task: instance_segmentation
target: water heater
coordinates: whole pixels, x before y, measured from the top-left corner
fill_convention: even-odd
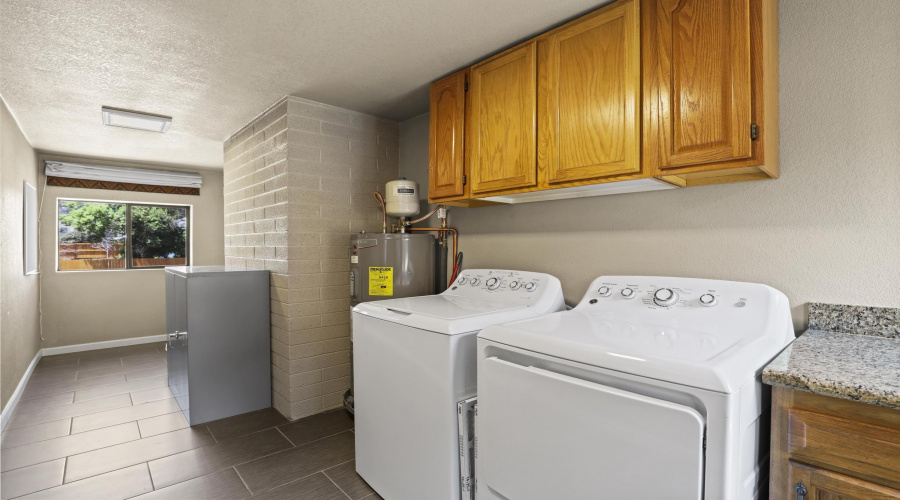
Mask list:
[[[386,184],[385,194],[386,211],[387,215],[393,217],[410,217],[419,213],[419,207],[418,184],[401,177],[400,179],[391,181]]]
[[[432,235],[401,233],[361,233],[351,236],[350,269],[350,295],[352,306],[362,302],[435,294],[435,239]]]

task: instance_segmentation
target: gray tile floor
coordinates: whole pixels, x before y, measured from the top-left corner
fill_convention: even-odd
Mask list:
[[[272,408],[191,427],[187,425],[168,389],[163,344],[148,344],[45,357],[40,361],[0,439],[0,495],[3,500],[14,498],[106,499],[236,499],[247,498],[325,500],[375,500],[381,498],[355,473],[353,421],[344,410],[337,410],[290,422]]]

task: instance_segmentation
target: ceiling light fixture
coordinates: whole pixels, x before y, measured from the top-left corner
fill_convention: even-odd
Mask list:
[[[102,108],[102,117],[104,125],[128,128],[163,133],[167,131],[172,121],[171,117],[104,106]]]

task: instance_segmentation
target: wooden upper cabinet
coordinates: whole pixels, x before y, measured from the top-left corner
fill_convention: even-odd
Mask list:
[[[614,175],[640,173],[640,21],[638,0],[619,2],[567,25],[549,35],[539,48],[538,110],[539,122],[538,169],[541,185],[586,181]]]
[[[750,4],[752,0],[643,0],[644,90],[645,144],[650,159],[658,170],[744,159],[751,157],[751,117],[752,113]]]
[[[429,191],[429,199],[440,200],[453,200],[465,197],[464,131],[465,123],[465,88],[468,68],[444,78],[431,85],[430,92]]]
[[[471,67],[468,97],[470,107],[467,117],[467,159],[472,195],[533,187],[536,183],[536,43],[532,41]]]

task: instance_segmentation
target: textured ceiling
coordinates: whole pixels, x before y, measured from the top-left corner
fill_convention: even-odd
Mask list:
[[[427,85],[432,81],[511,44],[607,2],[603,0],[465,0],[454,1],[410,0],[370,1],[315,0],[0,0],[0,91],[32,144],[38,150],[85,156],[209,167],[222,166],[222,141],[284,95],[292,95],[401,121],[427,111]],[[174,116],[170,132],[161,134],[102,126],[100,108],[104,105]]]

